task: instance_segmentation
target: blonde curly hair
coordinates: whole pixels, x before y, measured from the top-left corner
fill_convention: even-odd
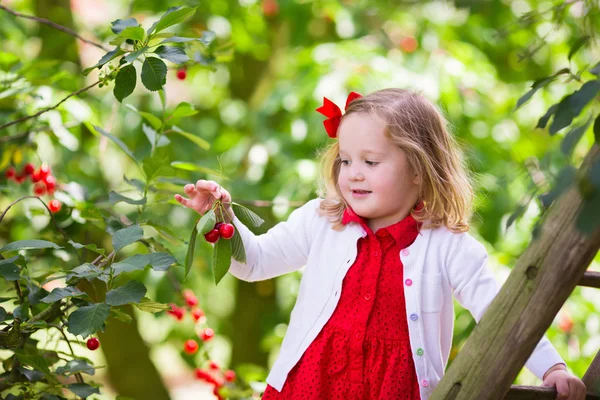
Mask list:
[[[411,213],[415,219],[423,224],[422,229],[435,228],[443,225],[453,232],[467,232],[469,228],[468,222],[472,215],[473,193],[472,178],[467,172],[465,160],[457,142],[447,128],[447,121],[437,107],[423,95],[409,90],[392,88],[378,91],[352,101],[342,118],[354,113],[366,113],[380,118],[386,125],[385,135],[406,154],[410,170],[422,178],[419,199],[423,201],[423,206],[417,211],[414,207]],[[339,144],[337,140],[319,154],[321,174],[319,182],[319,196],[323,198],[320,205],[320,214],[329,218],[335,230],[343,230],[342,217],[347,206],[338,184],[341,162],[339,155]]]

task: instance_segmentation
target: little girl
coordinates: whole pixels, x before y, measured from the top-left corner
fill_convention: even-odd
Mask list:
[[[363,97],[353,92],[347,99],[345,113],[328,100],[317,110],[328,117],[324,124],[329,137],[337,138],[322,156],[322,198],[313,199],[264,234],[256,237],[226,205],[228,215],[240,233],[246,252],[246,264],[232,260],[230,272],[239,279],[250,281],[269,279],[305,267],[297,299],[279,355],[268,377],[263,400],[361,399],[428,399],[443,375],[451,347],[454,314],[452,295],[479,321],[499,289],[487,264],[487,254],[483,245],[467,233],[473,192],[457,146],[440,112],[423,96],[406,90],[384,89]],[[566,364],[544,336],[525,365],[548,386],[555,386],[564,399],[584,400],[586,388],[580,380],[566,372]],[[228,206],[232,196],[215,182],[200,180],[183,188],[189,199],[174,195],[178,202],[203,214],[220,198]]]

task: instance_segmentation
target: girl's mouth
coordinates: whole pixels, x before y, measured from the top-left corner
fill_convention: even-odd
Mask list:
[[[369,193],[370,195],[371,191],[361,190],[352,190],[352,193],[353,197],[366,197]]]

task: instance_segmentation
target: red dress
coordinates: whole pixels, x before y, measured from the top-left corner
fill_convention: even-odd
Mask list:
[[[420,400],[419,388],[410,346],[404,295],[403,268],[399,255],[400,251],[408,246],[415,240],[420,226],[410,214],[403,220],[373,233],[364,220],[350,209],[346,209],[342,224],[353,222],[361,224],[368,233],[367,237],[359,239],[357,259],[344,278],[340,300],[332,316],[289,374],[280,393],[269,384],[261,400],[376,400]]]

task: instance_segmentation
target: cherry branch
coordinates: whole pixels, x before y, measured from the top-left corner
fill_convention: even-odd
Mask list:
[[[55,105],[51,107],[46,108],[39,111],[35,114],[23,117],[5,124],[0,125],[0,130],[10,126],[27,120],[33,118],[35,118],[42,114],[46,112],[54,109],[61,105],[64,102],[71,97],[75,96],[92,88],[100,83],[100,81],[96,81],[96,82],[84,88],[78,90],[70,94],[63,99]]]
[[[56,29],[64,32],[75,37],[80,40],[84,42],[92,45],[106,51],[109,51],[109,49],[100,44],[84,38],[74,31],[66,27],[56,23],[47,19],[24,14],[21,13],[8,8],[0,4],[0,9],[1,9],[15,16],[36,21],[41,23],[46,24]]]

